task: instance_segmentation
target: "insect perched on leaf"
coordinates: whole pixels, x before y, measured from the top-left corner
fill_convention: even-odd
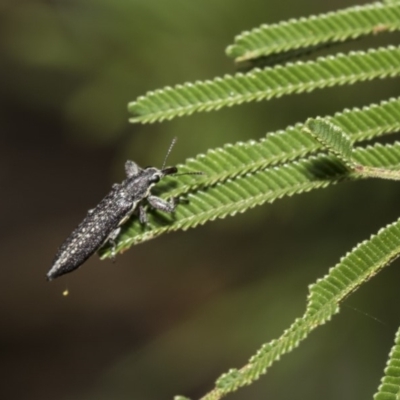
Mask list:
[[[174,198],[169,201],[164,200],[151,194],[151,188],[163,178],[168,175],[176,174],[178,170],[174,167],[165,167],[166,161],[176,139],[174,139],[169,148],[161,170],[154,167],[141,168],[132,161],[127,161],[124,166],[127,177],[121,184],[114,184],[109,194],[93,209],[89,210],[85,218],[60,247],[47,274],[47,279],[52,280],[64,274],[71,272],[81,266],[85,261],[105,244],[110,243],[113,247],[113,253],[115,253],[115,241],[121,229],[121,225],[125,223],[135,211],[138,211],[140,223],[147,224],[147,217],[143,204],[145,199],[153,208],[167,212],[174,212],[178,200]],[[197,172],[187,174],[202,174]]]

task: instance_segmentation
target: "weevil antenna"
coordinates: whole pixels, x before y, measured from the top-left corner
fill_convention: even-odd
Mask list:
[[[205,173],[201,171],[196,171],[192,172],[187,172],[174,174],[174,176],[191,175],[205,175]]]
[[[168,150],[164,159],[164,161],[161,169],[162,171],[165,167],[168,157],[172,150],[172,149],[174,146],[177,140],[177,137],[175,137],[173,138]]]

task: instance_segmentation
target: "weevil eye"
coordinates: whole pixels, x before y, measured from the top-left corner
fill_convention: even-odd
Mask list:
[[[153,176],[149,178],[149,182],[152,183],[158,183],[160,180],[160,176],[158,175],[153,175]]]

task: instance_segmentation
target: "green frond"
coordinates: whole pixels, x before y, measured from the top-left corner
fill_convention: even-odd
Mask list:
[[[390,132],[395,132],[399,130],[400,126],[400,121],[399,117],[400,113],[400,98],[394,98],[382,102],[378,105],[373,104],[361,109],[355,108],[350,110],[346,109],[341,113],[337,113],[334,117],[330,119],[332,123],[341,127],[353,142],[371,139]]]
[[[297,124],[282,131],[268,133],[265,138],[258,141],[252,140],[244,143],[228,144],[223,147],[210,150],[205,154],[201,154],[195,158],[188,159],[184,165],[178,165],[179,172],[202,171],[205,175],[198,176],[188,175],[180,177],[178,187],[170,188],[169,195],[173,197],[181,195],[186,191],[192,191],[200,187],[206,187],[230,179],[260,170],[265,169],[270,166],[281,164],[324,150],[322,145],[310,135],[304,133],[304,124]],[[398,98],[360,109],[356,108],[339,113],[332,117],[328,117],[330,122],[342,128],[353,143],[380,136],[389,132],[394,132],[400,130],[400,99]],[[167,183],[167,187],[172,185],[172,178]]]
[[[365,148],[355,148],[353,151],[353,160],[358,164],[373,167],[380,167],[389,169],[392,168],[400,168],[400,142],[396,142],[390,145],[385,145],[378,143],[372,146],[369,146]]]
[[[290,196],[296,193],[300,193],[323,187],[342,179],[347,170],[339,160],[331,160],[328,155],[317,158],[284,165],[240,177],[234,180],[229,180],[223,183],[193,191],[179,197],[182,204],[178,205],[173,215],[157,212],[153,210],[149,213],[149,227],[144,228],[137,219],[127,223],[118,239],[116,251],[120,252],[135,244],[151,239],[163,233],[180,229],[185,230],[215,219],[237,214],[264,203],[273,201],[284,196]],[[111,255],[108,248],[106,255]]]
[[[226,51],[227,55],[239,62],[257,58],[268,55],[330,42],[339,42],[359,37],[363,35],[378,33],[382,31],[392,31],[400,29],[400,3],[396,2],[389,4],[379,2],[360,6],[356,6],[329,13],[281,22],[277,24],[263,25],[255,29],[243,33],[236,37],[233,45],[229,46]]]
[[[190,190],[183,184],[174,189],[166,192],[163,197],[179,197],[181,201],[173,215],[162,213],[152,210],[149,214],[149,226],[143,227],[137,218],[127,223],[118,239],[116,250],[120,252],[135,244],[151,239],[164,233],[180,229],[185,230],[219,218],[231,216],[267,202],[272,202],[284,196],[290,196],[334,184],[347,178],[358,179],[363,177],[349,175],[348,170],[339,159],[330,155],[321,154],[306,159],[272,167],[209,186],[202,186],[197,189]],[[386,147],[384,151],[380,150],[383,146],[379,145],[354,150],[354,159],[361,160],[383,167],[392,166],[398,166],[400,162],[400,142]],[[106,248],[101,251],[102,257],[110,256],[110,249]]]
[[[246,74],[239,73],[233,76],[227,75],[223,78],[217,78],[212,81],[189,83],[157,90],[139,98],[128,105],[128,109],[134,116],[130,121],[143,123],[167,120],[180,116],[189,115],[195,112],[216,110],[221,108],[240,104],[244,102],[256,101],[278,97],[286,94],[308,92],[320,88],[348,84],[378,78],[393,77],[400,74],[400,47],[390,47],[371,50],[367,52],[353,52],[320,58],[315,61],[291,63],[262,70],[255,70]]]
[[[391,350],[387,364],[384,372],[385,374],[381,381],[381,385],[379,386],[378,391],[374,396],[374,400],[400,400],[400,327],[395,336],[395,343]]]
[[[239,388],[250,384],[266,373],[268,368],[285,354],[297,347],[314,329],[328,321],[339,311],[339,306],[342,301],[400,255],[400,220],[382,229],[368,240],[360,244],[344,257],[340,261],[336,266],[332,268],[326,276],[310,287],[310,292],[305,313],[302,318],[298,318],[279,338],[264,345],[249,361],[242,369],[232,369],[217,380],[215,389],[204,396],[201,400],[217,400],[229,393],[235,391]],[[393,388],[386,385],[384,390],[392,392]],[[378,400],[389,399],[389,397],[382,397]],[[394,367],[390,373],[394,376]],[[396,368],[396,376],[398,376],[398,369]]]
[[[318,117],[317,119],[307,119],[306,124],[305,131],[310,133],[312,135],[325,147],[332,153],[336,155],[340,159],[350,168],[353,166],[352,153],[352,145],[350,140],[341,128],[331,122]]]
[[[259,172],[264,172],[274,181],[273,177],[267,168],[280,174],[280,170],[272,168],[323,150],[322,145],[310,135],[303,133],[304,124],[298,124],[285,130],[267,134],[265,139],[230,145],[215,149],[188,161],[183,165],[178,166],[179,172],[202,171],[204,175],[197,176],[190,175],[182,176],[177,179],[173,177],[167,178],[160,185],[164,192],[163,197],[181,197],[189,193],[194,198],[204,190],[203,196],[208,196],[208,214],[204,212],[197,216],[196,211],[184,203],[178,206],[179,213],[173,216],[168,216],[157,214],[151,216],[151,228],[144,229],[137,221],[129,222],[119,239],[118,250],[123,250],[134,244],[153,238],[165,232],[196,225],[229,214],[224,207],[232,209],[231,215],[251,207],[251,192],[236,201],[245,208],[235,208],[234,199],[232,204],[218,203],[219,188],[224,181],[233,180],[245,192],[254,184],[246,178],[240,181],[236,178]],[[400,121],[397,117],[400,113],[400,99],[396,98],[360,109],[356,108],[336,114],[328,120],[341,127],[347,134],[352,143],[380,136],[387,133],[400,130]],[[365,149],[359,148],[354,151],[352,156],[357,163],[368,166],[393,168],[398,166],[400,158],[399,144],[392,146],[376,145]],[[333,182],[308,182],[308,187],[302,187],[298,181],[297,189],[289,185],[280,192],[281,196],[321,187]],[[280,196],[272,185],[265,188],[269,193],[258,192],[259,205],[266,201],[272,201]],[[107,249],[103,249],[101,253],[103,257],[111,255]],[[213,216],[214,207],[213,202],[220,207]],[[343,177],[345,173],[343,166],[339,168]],[[285,165],[283,171],[289,171]],[[205,201],[200,197],[199,202]],[[215,195],[217,199],[210,198]]]

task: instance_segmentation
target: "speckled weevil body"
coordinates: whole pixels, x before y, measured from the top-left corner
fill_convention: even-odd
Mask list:
[[[177,167],[171,167],[159,169],[153,167],[141,168],[132,161],[126,161],[125,168],[127,178],[120,184],[114,184],[109,194],[93,209],[88,212],[85,218],[60,247],[56,255],[51,268],[47,274],[47,279],[52,280],[64,274],[71,272],[79,267],[92,255],[107,242],[113,244],[121,229],[121,225],[125,223],[134,212],[138,210],[140,223],[146,224],[147,219],[143,204],[144,199],[154,208],[167,212],[174,212],[176,205],[175,198],[169,202],[155,196],[151,195],[151,188],[165,176],[177,173]],[[173,141],[167,154],[168,155],[174,143]]]

